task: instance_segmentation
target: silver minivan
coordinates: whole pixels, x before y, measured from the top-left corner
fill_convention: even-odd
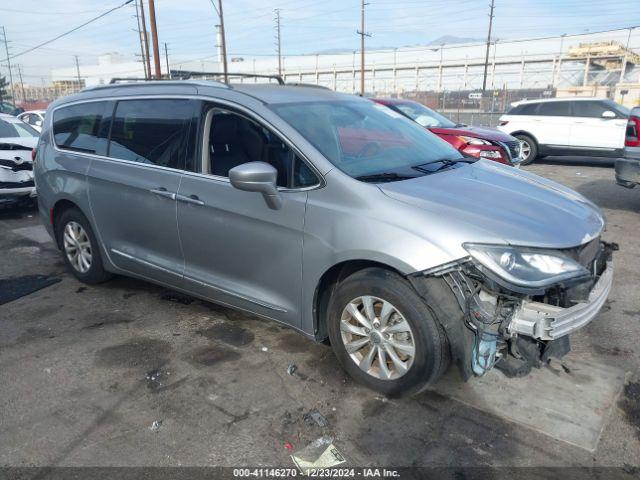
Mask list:
[[[590,323],[605,302],[612,284],[611,253],[617,246],[600,241],[605,222],[599,209],[574,191],[530,173],[463,156],[446,142],[393,111],[362,98],[311,87],[261,84],[227,85],[211,81],[190,80],[121,84],[92,88],[53,103],[47,113],[34,167],[40,214],[73,274],[82,282],[99,284],[114,274],[133,276],[286,324],[314,341],[329,340],[340,363],[356,380],[386,395],[413,393],[435,383],[452,361],[465,380],[483,374],[495,366],[509,376],[522,375],[569,350],[568,334]]]

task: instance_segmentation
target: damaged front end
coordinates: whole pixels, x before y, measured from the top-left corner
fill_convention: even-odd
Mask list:
[[[570,350],[568,334],[583,327],[595,317],[605,303],[612,285],[613,270],[611,258],[618,245],[602,242],[598,237],[577,248],[552,250],[492,245],[464,245],[471,256],[422,273],[412,279],[413,284],[431,306],[438,303],[437,296],[452,294],[457,304],[457,326],[452,320],[452,308],[447,312],[436,306],[438,318],[445,318],[443,325],[449,339],[452,355],[465,379],[474,375],[479,376],[495,366],[508,376],[522,376],[551,359],[563,357]]]
[[[35,197],[36,193],[33,174],[32,147],[18,143],[10,143],[0,140],[0,204],[5,203],[18,201]]]

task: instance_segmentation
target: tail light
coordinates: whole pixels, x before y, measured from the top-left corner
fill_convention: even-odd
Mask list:
[[[500,121],[499,126],[504,126],[508,124],[510,122],[508,121]]]
[[[631,115],[628,121],[626,130],[625,147],[640,147],[640,117],[635,116]]]
[[[36,161],[37,151],[36,149],[32,149],[31,154],[32,163]]]

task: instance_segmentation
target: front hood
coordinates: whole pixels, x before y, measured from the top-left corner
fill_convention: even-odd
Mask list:
[[[30,149],[36,148],[38,141],[38,137],[0,137],[0,149],[6,148],[3,145],[17,145],[25,147],[32,148]]]
[[[472,164],[409,180],[380,184],[379,188],[389,197],[424,210],[432,220],[432,226],[424,225],[427,230],[431,227],[460,237],[447,240],[459,244],[466,242],[497,243],[549,248],[566,248],[578,246],[600,235],[605,223],[602,213],[594,204],[573,190],[528,172],[482,160]]]
[[[516,141],[516,139],[510,135],[493,128],[465,126],[466,127],[459,127],[445,128],[437,127],[429,128],[433,133],[451,135],[467,136],[471,137],[484,139],[492,141],[505,142]]]

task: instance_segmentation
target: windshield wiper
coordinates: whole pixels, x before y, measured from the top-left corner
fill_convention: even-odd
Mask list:
[[[415,176],[409,175],[405,175],[392,172],[384,172],[359,176],[354,178],[358,180],[366,182],[385,182],[415,178]]]

